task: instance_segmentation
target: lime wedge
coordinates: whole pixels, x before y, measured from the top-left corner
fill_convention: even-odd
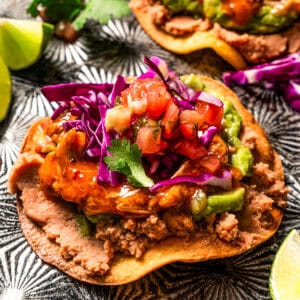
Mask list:
[[[300,300],[300,235],[294,228],[287,236],[284,240],[276,254],[272,265],[269,283],[270,285],[270,291],[271,295],[274,300],[281,300],[285,299],[292,300]]]
[[[50,24],[33,20],[19,20],[3,18],[0,18],[0,55],[8,67],[13,70],[19,70],[28,67],[36,62],[39,58],[46,45],[51,37],[53,30],[53,26]]]
[[[3,61],[1,57],[0,58],[0,122],[4,119],[7,113],[9,106],[11,98],[11,80],[8,68],[6,66]]]

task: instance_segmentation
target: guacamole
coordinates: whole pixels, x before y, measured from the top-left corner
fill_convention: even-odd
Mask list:
[[[199,1],[195,0],[180,0],[176,1],[172,0],[162,0],[163,5],[165,6],[173,12],[171,13],[183,13],[198,14],[202,14],[203,12],[203,7],[201,3]]]
[[[236,148],[236,152],[232,154],[230,161],[231,165],[240,170],[240,171],[243,176],[247,176],[251,175],[251,171],[253,166],[253,156],[250,150],[247,146],[243,145],[239,137],[241,129],[242,123],[242,117],[238,113],[230,101],[229,101],[215,91],[207,88],[204,83],[200,80],[198,76],[193,74],[181,76],[181,80],[188,86],[196,90],[203,90],[215,96],[221,100],[224,104],[224,108],[223,129],[223,133],[224,137],[228,144]]]
[[[286,7],[278,1],[271,2],[263,1],[237,0],[205,0],[201,1],[189,0],[182,0],[178,1],[172,0],[162,0],[162,2],[173,14],[184,13],[190,15],[200,15],[207,18],[213,22],[218,23],[225,28],[243,32],[258,34],[265,34],[274,33],[290,26],[293,22],[299,18],[299,12],[292,7],[293,6]]]

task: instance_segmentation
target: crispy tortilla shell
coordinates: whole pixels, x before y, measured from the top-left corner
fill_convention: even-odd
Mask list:
[[[247,66],[245,61],[241,54],[227,43],[217,37],[212,31],[200,32],[199,31],[183,37],[176,37],[161,30],[154,24],[151,15],[147,11],[139,6],[139,0],[131,0],[130,5],[133,12],[142,27],[149,36],[159,45],[169,51],[178,54],[188,54],[201,49],[209,48],[211,49],[236,69],[243,69]]]
[[[191,238],[184,238],[174,237],[168,238],[159,242],[147,250],[141,259],[118,254],[114,258],[111,268],[105,276],[92,276],[86,275],[82,267],[71,260],[70,261],[63,259],[59,251],[59,245],[49,240],[40,226],[27,217],[22,202],[22,197],[19,197],[18,204],[18,210],[20,222],[26,238],[33,249],[45,262],[58,268],[72,277],[85,282],[100,285],[118,285],[132,282],[157,269],[165,265],[175,262],[198,262],[234,256],[253,248],[270,238],[277,230],[282,218],[283,210],[273,205],[269,215],[272,224],[260,232],[252,232],[255,238],[251,246],[240,247],[236,244],[223,241],[214,234],[207,231],[201,231]],[[278,178],[283,179],[284,175],[280,159],[269,143],[264,132],[254,120],[253,116],[242,104],[237,96],[230,90],[221,83],[209,78],[201,76],[201,80],[208,86],[215,90],[226,98],[231,100],[233,104],[243,119],[243,123],[244,127],[250,128],[256,132],[258,136],[256,152],[258,161],[268,163],[276,174]],[[38,159],[31,169],[31,174],[26,173],[26,177],[32,178],[30,185],[37,197],[39,197],[39,188],[37,176]],[[18,178],[11,176],[10,181],[10,187],[11,191],[16,191],[16,183],[24,178],[24,174],[20,173]],[[26,150],[26,138],[25,143],[22,148],[21,152]]]

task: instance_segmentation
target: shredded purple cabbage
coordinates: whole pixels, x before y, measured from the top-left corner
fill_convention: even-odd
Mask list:
[[[185,175],[174,177],[170,179],[157,182],[154,186],[151,187],[150,190],[152,192],[156,191],[158,189],[168,185],[172,185],[182,183],[193,183],[202,186],[204,185],[208,185],[220,187],[226,190],[230,190],[232,187],[232,175],[230,171],[225,170],[221,176],[219,177],[209,174],[204,173],[198,176],[185,176]]]
[[[299,112],[300,112],[300,76],[299,74],[299,79],[291,80],[290,81],[286,83],[286,85],[281,87],[283,90],[285,99],[287,99],[293,109]]]
[[[202,91],[201,91],[198,97],[198,100],[200,100],[207,103],[212,104],[218,107],[223,107],[223,102],[219,100],[219,99],[212,95],[206,92]]]
[[[108,155],[107,146],[111,145],[111,139],[112,139],[110,135],[107,131],[105,127],[105,117],[107,109],[108,108],[104,105],[100,105],[99,107],[99,111],[101,119],[100,124],[101,122],[102,138],[102,142],[100,150],[100,160],[99,165],[98,176],[97,178],[99,182],[103,182],[110,183],[114,186],[118,184],[118,173],[109,170],[105,162],[104,161],[104,157]]]
[[[97,178],[98,182],[102,182],[109,183],[113,186],[119,184],[120,180],[119,173],[110,171],[103,159],[108,155],[107,147],[111,145],[111,140],[119,137],[118,133],[108,132],[105,127],[105,118],[107,109],[114,107],[115,101],[128,86],[124,77],[118,76],[116,81],[113,85],[108,83],[100,84],[78,83],[69,83],[43,87],[42,92],[49,101],[59,102],[60,106],[55,110],[52,116],[53,120],[67,111],[77,119],[65,121],[62,125],[65,131],[75,128],[76,130],[85,132],[88,142],[84,154],[86,158],[99,160],[99,168]],[[148,67],[148,71],[138,78],[160,78],[164,83],[180,109],[195,109],[195,105],[198,99],[220,107],[224,104],[213,96],[201,91],[195,91],[186,85],[176,76],[174,72],[168,70],[167,64],[162,60],[157,57],[150,58],[145,57],[145,63]],[[199,176],[180,176],[158,182],[149,190],[154,191],[164,186],[172,184],[187,182],[194,183],[200,185],[210,185],[222,187],[224,189],[230,189],[232,185],[232,174],[228,171],[224,171],[220,178],[210,174],[203,174]],[[171,171],[180,159],[178,155],[174,153],[169,153],[159,157],[155,157],[151,160],[149,159],[150,166],[149,173],[153,174],[159,171],[161,178],[169,178]],[[204,132],[199,133],[199,140],[204,145],[208,145],[217,131],[217,127],[211,126]]]
[[[262,84],[265,88],[274,89],[281,93],[285,99],[291,106],[296,111],[300,112],[299,101],[300,103],[300,52],[295,53],[287,56],[273,61],[273,62],[257,65],[250,69],[223,73],[223,77],[224,83],[229,86],[236,84],[240,85],[255,84]]]
[[[150,58],[146,57],[144,59],[145,64],[147,64],[149,68],[148,69],[145,73],[142,74],[137,78],[142,79],[151,78],[151,79],[155,78],[159,78],[165,82],[165,81],[168,77],[170,72],[165,61],[155,56],[153,56],[149,59]]]
[[[48,101],[52,101],[69,102],[71,101],[71,97],[75,95],[88,95],[90,91],[99,92],[108,95],[112,92],[113,84],[106,83],[102,84],[80,83],[63,83],[65,84],[60,84],[42,87],[41,90]]]
[[[112,92],[110,93],[109,98],[110,107],[113,107],[115,103],[115,99],[120,96],[122,91],[126,89],[129,85],[126,82],[124,77],[119,75],[118,75],[117,79],[114,85],[113,86]]]
[[[112,138],[117,138],[116,133],[108,133],[105,127],[105,116],[107,109],[113,107],[115,99],[119,96],[124,89],[128,87],[123,76],[119,76],[114,84],[96,84],[74,83],[56,85],[43,87],[42,92],[49,101],[55,101],[60,103],[60,106],[53,112],[52,119],[56,119],[60,115],[66,111],[70,111],[71,115],[75,116],[77,120],[72,120],[66,121],[62,124],[63,128],[67,131],[73,128],[86,133],[88,139],[88,143],[84,154],[87,158],[99,160],[99,169],[97,179],[100,182],[110,183],[114,186],[119,183],[119,178],[117,172],[110,171],[102,159],[108,155],[107,148],[110,144]]]
[[[217,132],[218,130],[218,128],[214,126],[209,126],[205,132],[198,132],[198,135],[200,143],[205,146],[209,144],[210,143]]]
[[[145,57],[144,61],[148,68],[147,72],[138,78],[154,78],[158,77],[163,81],[168,91],[173,97],[173,98],[180,109],[188,109],[192,110],[195,109],[195,105],[197,100],[199,100],[221,107],[224,105],[220,100],[213,96],[203,91],[196,91],[189,87],[185,84],[178,78],[174,72],[168,70],[166,63],[160,59],[156,57],[151,57],[151,59]]]

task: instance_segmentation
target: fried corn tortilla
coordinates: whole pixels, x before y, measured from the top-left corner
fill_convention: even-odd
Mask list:
[[[205,14],[200,18],[198,12],[193,13],[188,8],[196,5],[197,1],[180,2],[163,0],[159,1],[141,0],[130,0],[130,7],[142,27],[149,36],[162,47],[173,53],[185,55],[206,48],[211,49],[236,69],[244,69],[247,65],[263,63],[273,60],[283,55],[299,51],[300,26],[297,17],[300,7],[296,1],[258,1],[210,1],[198,2],[197,6],[203,6],[200,15]],[[250,17],[251,28],[244,27]],[[182,11],[185,5],[188,11]],[[260,31],[253,33],[253,28]],[[199,20],[203,23],[196,25]],[[260,6],[261,12],[256,8]]]
[[[10,175],[9,182],[9,188],[12,193],[18,192],[18,213],[23,232],[30,245],[43,261],[56,267],[76,279],[86,282],[99,285],[118,285],[132,282],[165,265],[175,262],[183,262],[192,263],[234,256],[253,248],[270,238],[277,230],[282,218],[283,210],[279,206],[283,207],[286,201],[287,189],[284,185],[284,175],[281,162],[277,154],[272,148],[263,130],[255,121],[252,115],[243,105],[235,94],[221,83],[207,77],[199,76],[202,82],[210,89],[230,100],[242,118],[241,140],[245,136],[250,135],[253,147],[252,151],[255,161],[252,175],[245,184],[247,198],[241,211],[235,212],[239,227],[238,240],[228,241],[221,238],[214,228],[217,219],[208,217],[205,221],[205,226],[200,227],[192,234],[184,236],[168,236],[151,244],[140,258],[133,257],[120,252],[116,252],[113,259],[105,248],[104,242],[92,236],[86,237],[82,236],[76,220],[77,212],[73,204],[62,200],[51,190],[43,188],[40,181],[38,170],[46,159],[35,151],[42,128],[46,128],[52,121],[48,118],[43,119],[32,125],[25,139],[18,159]],[[102,257],[102,266],[105,270],[105,264],[111,264],[101,276],[89,272],[89,256]],[[80,249],[73,249],[76,253],[65,255],[63,243],[63,233],[76,239]],[[79,251],[84,248],[88,249],[87,256]],[[265,207],[265,198],[269,204]],[[276,190],[276,186],[280,186],[280,190]],[[269,202],[272,196],[274,201]]]
[[[195,31],[194,33],[181,37],[171,35],[158,28],[153,22],[151,15],[142,7],[140,7],[140,0],[130,0],[130,6],[138,21],[147,34],[162,47],[173,53],[184,55],[189,54],[195,51],[207,48],[214,50],[216,54],[217,54],[237,69],[244,69],[247,65],[241,54],[227,43],[220,39],[211,31],[203,32]]]

